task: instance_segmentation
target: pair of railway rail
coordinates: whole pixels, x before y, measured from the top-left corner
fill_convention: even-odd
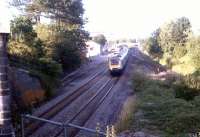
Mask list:
[[[81,73],[79,69],[79,72],[75,71],[75,73],[72,73],[66,76],[61,80],[62,86],[65,86],[78,79],[85,76],[85,75],[93,69],[93,70],[97,68],[101,68],[99,67],[104,66],[105,63],[104,62],[99,64],[95,67],[91,67],[88,69],[84,71],[81,71]]]
[[[110,92],[118,80],[120,78],[114,77],[116,78],[111,78],[104,83],[89,100],[87,100],[84,104],[78,111],[78,112],[73,115],[70,119],[64,122],[65,124],[70,123],[74,124],[75,125],[83,126],[91,116],[98,108],[102,103]],[[60,101],[36,117],[40,117],[44,119],[50,119],[52,118],[63,109],[68,106],[80,96],[83,94],[92,87],[101,79],[101,75],[106,73],[108,69],[105,69],[101,71],[94,74],[95,75],[84,84],[66,96]],[[43,123],[39,122],[33,122],[35,123],[30,123],[27,125],[27,129],[25,133],[25,136],[29,136],[43,125]],[[73,128],[69,128],[68,136],[72,137],[76,135],[79,131],[78,129]],[[55,137],[62,136],[63,130],[62,132],[63,129],[56,128],[56,132],[58,132],[52,137]]]

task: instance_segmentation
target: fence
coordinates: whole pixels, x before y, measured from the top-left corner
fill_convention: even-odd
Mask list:
[[[67,129],[68,127],[72,127],[80,130],[86,131],[90,133],[93,133],[99,136],[102,136],[106,137],[106,134],[97,130],[90,129],[85,127],[80,126],[70,123],[65,124],[60,122],[57,122],[41,118],[39,118],[28,114],[26,115],[21,115],[21,128],[22,132],[21,130],[22,137],[25,137],[25,133],[24,120],[26,119],[30,119],[38,121],[47,123],[58,126],[63,128],[64,137],[67,137]]]

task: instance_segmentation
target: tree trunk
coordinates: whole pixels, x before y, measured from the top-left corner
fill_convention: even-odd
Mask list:
[[[0,33],[0,137],[13,137],[14,135],[13,129],[11,121],[11,115],[10,102],[11,104],[10,95],[10,90],[8,82],[7,72],[8,68],[8,61],[6,49],[7,41],[8,34],[2,33]]]

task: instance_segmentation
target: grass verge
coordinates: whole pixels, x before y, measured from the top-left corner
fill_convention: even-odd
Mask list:
[[[191,89],[191,84],[187,86],[188,80],[188,76],[184,76],[180,78],[175,79],[167,76],[165,80],[156,80],[151,78],[151,77],[144,74],[142,72],[136,71],[133,75],[133,90],[135,93],[138,102],[128,100],[128,102],[124,107],[121,117],[117,125],[117,131],[119,132],[127,130],[138,130],[145,129],[152,132],[160,131],[165,137],[179,137],[188,136],[189,133],[194,133],[199,132],[200,128],[200,96],[198,87],[198,82],[193,81],[194,85]],[[192,79],[199,80],[199,76],[192,76],[191,74]],[[187,97],[190,96],[190,98]]]

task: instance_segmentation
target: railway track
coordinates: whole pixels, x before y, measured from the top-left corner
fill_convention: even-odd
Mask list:
[[[144,64],[143,65],[151,70],[152,70],[156,73],[159,73],[161,71],[166,71],[166,68],[162,66],[154,61],[153,62],[151,58],[150,60],[150,58],[139,51],[137,51],[137,54],[139,55],[135,56],[131,55],[133,56],[131,57],[135,59],[135,61],[139,61],[140,64]]]
[[[65,107],[69,105],[80,96],[89,89],[98,81],[101,79],[102,74],[106,73],[107,71],[107,69],[105,69],[101,71],[94,74],[94,76],[86,82],[86,83],[79,87],[75,90],[69,94],[67,95],[58,102],[50,107],[42,113],[39,115],[36,116],[39,117],[46,119],[50,119],[56,115],[58,113]],[[45,123],[37,122],[33,122],[35,123],[30,123],[26,126],[27,128],[25,134],[27,136],[29,136],[44,124]]]
[[[114,77],[116,78],[112,78],[105,82],[87,102],[80,107],[80,108],[69,120],[65,121],[65,124],[70,123],[80,126],[84,126],[84,125],[91,116],[96,111],[106,98],[108,96],[112,89],[115,85],[119,79],[120,78]],[[79,131],[78,129],[72,128],[68,128],[67,132],[67,136],[72,137],[76,136],[76,135]],[[53,136],[51,137],[60,137],[64,136],[63,133],[63,129],[61,129]]]
[[[99,64],[95,67],[92,67],[89,69],[82,72],[79,72],[73,73],[70,75],[66,76],[61,80],[62,84],[62,86],[65,86],[72,82],[85,76],[86,75],[88,75],[86,74],[92,70],[99,68],[103,66],[104,68],[105,64],[104,62]]]

